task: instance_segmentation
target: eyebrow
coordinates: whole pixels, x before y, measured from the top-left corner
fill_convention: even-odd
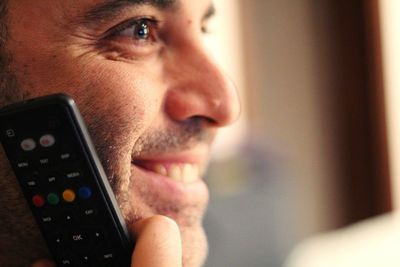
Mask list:
[[[170,9],[177,7],[179,1],[175,0],[108,0],[104,2],[91,8],[87,11],[81,16],[81,22],[84,24],[90,24],[106,20],[104,19],[109,19],[114,17],[121,13],[125,8],[130,7],[140,6],[144,5],[153,6],[161,10]]]

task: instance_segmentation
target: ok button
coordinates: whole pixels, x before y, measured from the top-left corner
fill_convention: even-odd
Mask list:
[[[70,242],[75,245],[83,245],[88,244],[89,241],[88,236],[85,232],[72,232],[69,237]]]

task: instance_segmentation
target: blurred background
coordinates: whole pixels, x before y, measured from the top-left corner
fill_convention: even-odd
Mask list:
[[[239,122],[220,133],[207,179],[211,193],[211,203],[205,219],[205,227],[209,238],[210,250],[206,267],[262,267],[391,266],[400,266],[400,256],[395,249],[400,247],[400,219],[396,212],[400,205],[400,163],[400,116],[400,69],[400,0],[214,0],[218,14],[211,24],[207,44],[223,68],[236,84],[242,99],[243,113]]]

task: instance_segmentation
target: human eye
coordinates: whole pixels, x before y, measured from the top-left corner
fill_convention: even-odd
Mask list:
[[[151,17],[141,17],[137,18],[134,18],[121,23],[107,31],[104,39],[109,47],[109,49],[119,52],[125,56],[143,56],[149,54],[159,47],[159,21]]]
[[[119,37],[131,39],[131,41],[136,42],[142,43],[147,42],[152,42],[156,41],[157,37],[156,35],[157,27],[158,22],[154,19],[150,18],[137,18],[139,19],[134,19],[126,22],[119,25],[114,29],[112,31],[111,37]]]

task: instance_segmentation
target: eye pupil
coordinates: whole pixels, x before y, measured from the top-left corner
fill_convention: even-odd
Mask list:
[[[147,24],[145,23],[140,23],[138,26],[136,35],[138,36],[135,36],[139,39],[147,39],[149,35],[149,28]]]

